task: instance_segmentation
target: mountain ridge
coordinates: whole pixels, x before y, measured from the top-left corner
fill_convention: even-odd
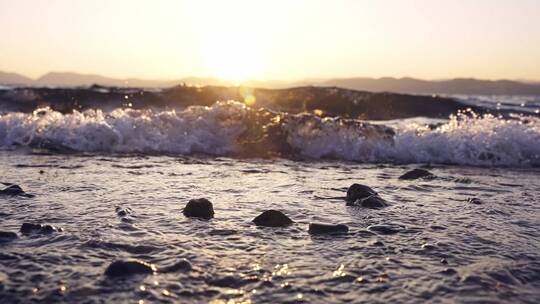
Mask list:
[[[377,92],[392,92],[410,94],[456,94],[499,95],[540,95],[540,82],[530,81],[504,80],[486,80],[471,78],[457,78],[442,80],[426,80],[409,77],[396,78],[392,77],[371,78],[367,77],[351,77],[349,78],[339,78],[291,81],[282,81],[278,80],[262,81],[252,80],[241,82],[244,86],[267,88],[288,88],[298,86],[332,86],[350,89]],[[117,78],[94,74],[87,74],[71,72],[48,72],[35,80],[20,74],[0,71],[0,84],[15,86],[38,86],[69,87],[97,85],[121,87],[162,88],[168,88],[179,84],[202,85],[213,85],[234,86],[235,82],[208,77],[186,77],[178,79],[151,79],[129,78]]]

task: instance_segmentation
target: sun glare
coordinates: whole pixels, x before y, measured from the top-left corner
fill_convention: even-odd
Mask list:
[[[241,39],[237,37],[218,37],[209,39],[214,41],[208,45],[205,50],[205,59],[214,76],[226,80],[238,82],[255,78],[261,71],[263,64],[262,52],[256,46],[256,39],[251,39],[248,37]]]
[[[201,32],[203,44],[202,52],[209,71],[215,77],[239,83],[245,80],[252,79],[260,77],[265,65],[267,58],[267,46],[270,38],[267,34],[268,30],[260,26],[256,26],[253,18],[248,9],[244,11],[239,11],[229,12],[232,17],[228,18],[224,18],[227,14],[216,15],[213,22],[206,24]],[[224,11],[231,8],[223,7]]]

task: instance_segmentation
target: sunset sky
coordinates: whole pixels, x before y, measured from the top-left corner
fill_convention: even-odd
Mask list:
[[[237,80],[248,79],[295,79],[362,76],[373,77],[391,76],[398,77],[409,76],[428,79],[463,77],[521,79],[540,80],[540,0],[349,0],[317,1],[313,0],[263,1],[180,1],[91,0],[86,1],[64,0],[53,1],[15,0],[0,0],[0,70],[20,73],[34,78],[50,71],[67,71],[102,74],[115,77],[174,78],[189,76],[211,76]]]

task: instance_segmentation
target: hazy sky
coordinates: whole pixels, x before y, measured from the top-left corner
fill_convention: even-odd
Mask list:
[[[205,1],[65,0],[0,0],[0,70],[16,72],[35,77],[50,71],[71,71],[102,74],[116,77],[175,78],[187,76],[215,76],[228,78],[285,79],[361,76],[409,76],[431,79],[458,77],[529,79],[540,80],[540,0],[337,0]]]

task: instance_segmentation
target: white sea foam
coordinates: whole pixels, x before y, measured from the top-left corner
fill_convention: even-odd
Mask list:
[[[389,128],[356,121],[333,118],[322,119],[311,115],[284,115],[279,127],[282,131],[283,140],[297,153],[307,158],[331,158],[364,162],[437,163],[448,163],[472,165],[521,166],[540,166],[540,119],[533,117],[517,117],[513,119],[504,119],[491,116],[459,115],[451,118],[445,123],[435,128],[413,123],[402,124],[391,132]],[[45,108],[36,110],[33,114],[9,113],[0,116],[0,147],[25,146],[59,147],[78,151],[128,153],[136,152],[149,153],[172,153],[179,154],[202,153],[221,155],[240,153],[245,148],[240,144],[242,135],[251,128],[258,127],[264,133],[264,128],[258,124],[248,123],[250,109],[238,102],[220,102],[211,107],[194,106],[178,112],[124,109],[118,109],[107,113],[97,110],[64,114]]]

